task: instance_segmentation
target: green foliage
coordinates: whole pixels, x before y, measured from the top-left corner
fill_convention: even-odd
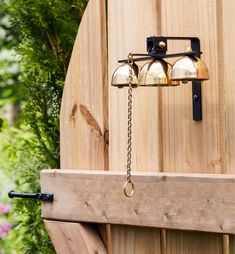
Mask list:
[[[0,139],[2,142],[0,151],[1,153],[0,168],[4,169],[4,171],[15,183],[15,188],[21,192],[36,192],[40,191],[39,178],[40,169],[49,168],[49,164],[45,160],[39,151],[40,147],[35,144],[37,144],[37,140],[35,136],[31,134],[25,129],[20,130],[20,129],[11,127],[6,129],[0,133]],[[12,231],[4,240],[5,247],[12,248],[12,242],[14,239],[14,248],[21,248],[21,253],[54,253],[47,234],[44,229],[43,222],[40,216],[40,203],[33,200],[16,199],[12,202],[14,209],[9,219],[16,225]],[[7,245],[11,242],[11,245]]]
[[[16,51],[20,54],[21,58],[20,64],[22,71],[20,79],[25,97],[25,102],[23,106],[24,115],[23,113],[24,120],[30,127],[32,131],[37,137],[40,143],[42,151],[44,155],[50,163],[51,167],[55,168],[59,168],[59,126],[58,119],[60,106],[60,102],[62,95],[63,84],[78,27],[86,1],[50,0],[45,1],[37,0],[7,0],[7,6],[8,10],[11,15],[14,29],[16,34],[20,34],[20,43]]]
[[[15,84],[20,88],[20,98],[18,95],[21,114],[19,124],[17,128],[11,127],[7,127],[3,120],[0,124],[0,167],[11,179],[15,184],[15,190],[25,192],[35,192],[40,191],[39,180],[39,174],[41,169],[48,168],[59,168],[59,112],[62,94],[64,80],[77,31],[83,11],[88,1],[86,0],[6,0],[4,5],[10,19],[9,27],[3,29],[10,29],[10,34],[17,38],[12,45],[17,45],[14,49],[18,57],[21,71],[17,76],[17,80]],[[43,224],[40,214],[40,203],[30,200],[17,199],[13,201],[13,212],[11,217],[16,225],[8,236],[6,237],[5,242],[10,241],[16,244],[17,253],[43,253],[47,254],[54,253],[53,247],[45,230]],[[4,96],[0,89],[0,98]],[[10,96],[14,97],[15,93]]]
[[[0,1],[0,50],[1,48],[0,55],[0,99],[1,97],[0,106],[0,112],[3,111],[5,106],[10,102],[17,106],[22,98],[21,93],[21,88],[18,84],[18,79],[19,71],[18,60],[15,52],[13,49],[18,43],[18,37],[13,37],[14,32],[13,31],[9,21],[9,16],[4,10],[2,1]]]

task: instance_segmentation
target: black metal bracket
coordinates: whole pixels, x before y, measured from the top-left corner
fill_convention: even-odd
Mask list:
[[[53,194],[43,193],[31,193],[33,194],[27,193],[17,193],[13,191],[11,191],[8,193],[8,197],[11,198],[26,198],[35,199],[46,202],[53,202]]]
[[[192,81],[192,96],[193,114],[193,120],[196,121],[201,121],[202,119],[202,108],[201,91],[201,82],[199,81]]]
[[[195,37],[165,37],[161,36],[157,37],[153,36],[154,37],[148,37],[147,40],[147,47],[148,55],[153,55],[151,56],[162,54],[162,58],[178,56],[183,55],[187,55],[186,52],[175,54],[168,55],[166,54],[168,46],[167,44],[168,40],[189,40],[191,44],[192,53],[191,51],[190,53],[199,58],[202,52],[200,50],[200,42],[199,38]],[[192,106],[193,120],[196,121],[201,121],[202,119],[202,104],[201,85],[201,81],[192,81]]]

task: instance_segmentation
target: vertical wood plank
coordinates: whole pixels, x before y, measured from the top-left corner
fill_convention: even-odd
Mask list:
[[[216,241],[220,239],[221,239],[221,235],[218,234],[215,238],[215,234],[211,234],[199,232],[192,233],[179,231],[170,231],[169,234],[170,234],[168,240],[168,253],[174,253],[200,254],[198,253],[213,254],[222,253],[222,240],[220,241]]]
[[[219,39],[221,42],[220,46],[223,50],[223,54],[221,58],[223,66],[223,71],[220,85],[223,87],[225,95],[225,106],[223,107],[225,118],[225,148],[226,172],[235,174],[235,128],[234,130],[235,122],[235,103],[234,99],[235,91],[235,63],[234,61],[235,57],[235,53],[233,49],[235,41],[235,32],[233,26],[234,20],[235,6],[235,2],[232,0],[222,0],[224,1],[219,1],[220,5],[221,20],[220,25],[222,32],[221,36]],[[230,253],[235,253],[235,242],[234,240],[235,236],[229,236],[229,241]]]
[[[90,0],[87,7],[80,25],[79,31],[75,43],[67,74],[62,101],[61,112],[61,168],[65,169],[68,168],[72,169],[74,168],[87,169],[91,168],[96,169],[108,169],[108,148],[104,138],[105,132],[108,128],[108,104],[107,71],[107,53],[106,30],[106,11],[105,0]]]
[[[122,1],[108,0],[108,28],[109,80],[111,84],[111,75],[118,66],[118,59],[126,58],[129,52],[146,52],[146,37],[152,35],[159,33],[158,12],[158,6],[160,1],[150,1],[138,0]],[[143,88],[133,89],[133,170],[138,171],[144,168],[150,171],[160,170],[161,150],[159,147],[159,140],[161,140],[161,136],[158,130],[160,122],[159,115],[159,90],[154,88]],[[125,170],[126,161],[127,121],[127,88],[119,89],[110,86],[110,101],[109,105],[110,115],[110,163],[111,171],[113,168]]]
[[[142,227],[136,227],[120,226],[119,226],[112,227],[113,251],[113,254],[153,254],[162,253],[160,252],[159,237],[159,231],[155,229],[146,228]]]
[[[235,252],[235,236],[233,235],[234,236],[230,236],[230,254],[234,254]]]
[[[225,92],[225,105],[224,109],[225,119],[225,125],[226,133],[225,131],[226,143],[226,155],[227,169],[227,173],[235,173],[235,127],[234,129],[235,123],[235,102],[234,98],[235,92],[235,61],[234,63],[235,55],[234,49],[235,37],[235,32],[233,26],[234,22],[235,4],[234,0],[223,0],[221,6],[222,17],[220,26],[223,30],[220,40],[224,43],[221,46],[224,53],[223,58],[224,67],[223,68],[224,72],[222,76],[223,80],[219,86],[222,86]]]
[[[188,172],[223,173],[227,172],[226,167],[225,140],[225,125],[224,104],[225,99],[224,88],[220,85],[223,80],[223,51],[221,39],[223,32],[220,23],[222,19],[221,12],[221,1],[207,1],[201,0],[194,3],[192,12],[192,2],[188,0],[169,0],[165,1],[153,1],[157,6],[156,13],[158,13],[156,20],[158,20],[155,34],[159,33],[171,36],[199,36],[201,40],[201,45],[204,52],[203,58],[209,66],[211,79],[203,85],[203,122],[197,123],[192,121],[191,85],[183,86],[172,89],[163,89],[156,91],[148,89],[152,93],[146,101],[147,89],[137,88],[136,97],[134,114],[139,114],[134,117],[134,125],[139,128],[134,131],[134,170],[141,169],[143,164],[147,170],[154,170],[177,171],[182,170]],[[110,103],[111,113],[110,122],[113,130],[111,134],[112,138],[111,149],[111,163],[121,169],[125,168],[125,136],[120,134],[125,133],[126,119],[125,115],[126,103],[125,92],[123,88],[122,92],[118,90],[110,92]],[[115,4],[110,1],[113,9],[115,7],[120,18],[119,22],[113,13],[109,15],[109,27],[114,22],[118,31],[117,38],[117,46],[115,50],[112,43],[112,34],[109,38],[109,53],[115,51],[122,52],[122,44],[131,51],[138,52],[134,40],[138,34],[135,30],[135,25],[142,33],[142,37],[146,37],[142,25],[145,21],[138,22],[132,14],[131,24],[127,25],[128,9],[133,2],[131,1],[122,5],[121,1]],[[215,239],[208,241],[209,245],[205,248],[206,241],[202,241],[203,237],[198,237],[192,233],[188,233],[196,243],[195,253],[221,253],[222,249],[221,243],[222,237],[218,235],[208,234],[208,239]],[[169,242],[173,245],[180,241],[184,242],[179,249],[171,248],[172,253],[189,253],[190,243],[183,240],[187,238],[185,232],[169,232]],[[177,43],[173,50],[182,50],[187,44]],[[135,1],[131,11],[137,12],[140,1]],[[157,99],[157,110],[151,99],[154,94]],[[112,74],[114,68],[109,57],[109,66]],[[149,18],[148,8],[143,7],[144,11]],[[125,42],[119,42],[118,37],[124,38]],[[231,118],[228,124],[232,130]],[[148,147],[144,152],[141,147]],[[150,27],[152,23],[145,25]],[[132,31],[130,36],[128,29]],[[151,150],[147,150],[152,144]],[[153,121],[154,116],[157,120]]]
[[[219,47],[221,44],[221,27],[218,25],[221,20],[221,14],[219,8],[220,1],[209,1],[201,0],[194,2],[187,0],[167,0],[162,2],[162,32],[167,35],[178,36],[196,36],[200,38],[203,53],[202,58],[207,64],[210,71],[210,81],[202,83],[203,107],[203,120],[195,123],[192,119],[192,112],[191,85],[182,85],[178,91],[169,90],[163,92],[163,104],[166,105],[163,109],[164,147],[164,171],[179,171],[190,172],[213,173],[225,173],[225,148],[224,125],[224,114],[223,110],[224,102],[224,90],[220,83],[223,63],[219,63],[219,57],[223,55],[223,49]],[[171,231],[168,234],[168,245],[170,254],[189,254],[193,253],[218,254],[222,253],[222,235],[187,232]],[[186,44],[180,43],[173,46],[172,50],[181,50],[185,48]]]
[[[129,1],[122,0],[118,1],[114,0],[108,0],[108,50],[109,82],[110,84],[112,74],[118,65],[117,63],[118,59],[126,58],[129,52],[146,52],[146,37],[160,33],[160,1],[131,0]],[[162,156],[158,156],[161,152],[161,134],[158,130],[161,123],[159,118],[160,94],[159,90],[152,88],[147,89],[143,88],[133,89],[133,164],[132,168],[135,171],[146,169],[146,171],[159,171],[162,167],[161,163]],[[110,121],[110,170],[116,169],[125,170],[126,161],[127,127],[127,88],[119,89],[110,86],[109,99]],[[153,230],[130,227],[116,226],[112,226],[113,254],[122,254],[126,253],[131,254],[156,254],[160,253],[160,231],[156,229]]]
[[[230,250],[230,239],[229,241],[230,236],[225,234],[223,236],[223,252],[221,253],[225,254],[229,254]]]
[[[222,132],[219,107],[218,108],[219,97],[223,96],[218,80],[218,54],[217,38],[218,34],[217,27],[217,6],[216,1],[202,0],[197,1],[192,5],[191,0],[167,0],[162,2],[162,33],[167,35],[178,36],[196,36],[200,38],[203,53],[202,58],[206,63],[210,71],[210,80],[202,83],[203,109],[203,120],[199,122],[192,121],[192,101],[191,84],[181,85],[178,90],[172,89],[163,90],[163,106],[164,150],[164,171],[178,171],[183,169],[185,172],[220,173],[224,166],[224,162],[222,156],[225,154],[221,151],[221,147],[224,142],[224,132]],[[190,41],[186,44],[174,42],[172,50],[183,51],[186,45],[190,45]]]
[[[83,16],[74,46],[65,82],[60,115],[60,140],[61,168],[66,169],[75,169],[73,168],[85,169],[108,170],[108,143],[107,139],[108,123],[108,98],[107,75],[107,47],[106,24],[106,0],[90,0]],[[52,227],[49,233],[52,239],[54,245],[58,253],[68,253],[68,250],[60,251],[60,245],[67,237],[71,237],[67,245],[74,249],[69,253],[103,253],[98,251],[92,252],[87,245],[94,236],[97,240],[95,243],[98,249],[102,242],[99,236],[87,229],[86,225],[65,223],[64,226],[60,228],[61,232],[59,240],[56,237],[56,227]],[[80,231],[82,245],[79,239],[75,240],[74,236],[69,229],[75,229],[78,235]],[[109,227],[100,226],[102,235],[109,235]],[[104,238],[104,242],[109,246],[109,237]],[[83,239],[84,233],[86,237]]]

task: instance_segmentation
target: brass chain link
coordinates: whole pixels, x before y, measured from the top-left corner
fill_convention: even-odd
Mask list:
[[[128,113],[127,132],[127,162],[126,166],[127,168],[127,172],[126,181],[124,185],[124,193],[127,197],[131,197],[134,193],[134,184],[132,181],[131,176],[132,152],[132,91],[133,71],[133,58],[132,53],[129,53],[128,57],[129,71],[129,78],[128,97]],[[126,190],[130,187],[130,191]]]

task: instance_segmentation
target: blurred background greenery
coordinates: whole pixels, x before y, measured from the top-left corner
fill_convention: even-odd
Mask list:
[[[0,0],[0,254],[25,253],[35,254],[40,253],[50,254],[55,253],[40,216],[40,202],[20,199],[9,201],[7,195],[8,191],[12,189],[22,192],[40,192],[39,179],[40,169],[51,168],[59,168],[59,112],[64,80],[77,31],[80,21],[88,0]],[[9,202],[12,208],[9,208]]]

